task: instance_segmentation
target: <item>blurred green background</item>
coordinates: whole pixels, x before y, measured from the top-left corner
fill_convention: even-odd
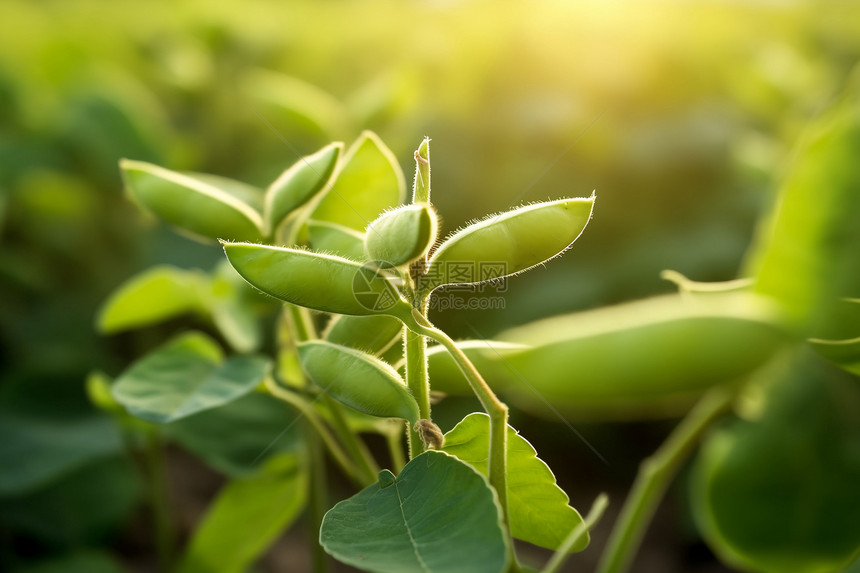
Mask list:
[[[676,290],[658,276],[667,267],[701,281],[735,279],[760,214],[768,206],[802,127],[837,97],[860,55],[860,3],[851,1],[759,2],[367,1],[234,2],[52,1],[3,0],[0,10],[0,449],[2,460],[28,459],[23,468],[0,467],[0,569],[73,571],[110,571],[117,565],[96,548],[111,548],[129,567],[147,571],[145,522],[135,512],[142,488],[124,456],[116,428],[87,404],[83,381],[94,367],[115,375],[172,327],[104,339],[95,335],[93,318],[103,298],[124,279],[157,262],[209,269],[221,258],[218,250],[189,241],[138,211],[124,196],[116,161],[122,157],[151,161],[173,169],[214,173],[264,186],[291,163],[334,139],[350,143],[364,129],[375,130],[397,155],[408,178],[413,171],[412,152],[424,135],[432,137],[433,198],[447,232],[478,216],[525,202],[598,193],[594,219],[571,253],[509,283],[504,311],[439,312],[431,318],[458,337],[485,336],[537,318]],[[627,487],[639,460],[655,448],[669,426],[661,423],[581,426],[612,465],[605,465],[570,435],[533,420],[530,435],[575,503],[585,507],[598,489]],[[653,541],[661,571],[693,570],[701,550],[688,524],[671,538]],[[659,519],[684,523],[683,511]],[[73,551],[72,562],[50,562]]]

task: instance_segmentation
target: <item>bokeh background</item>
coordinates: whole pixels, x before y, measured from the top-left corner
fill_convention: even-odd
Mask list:
[[[768,206],[802,128],[839,95],[860,55],[860,3],[852,1],[593,1],[275,1],[217,2],[4,0],[0,6],[0,367],[0,510],[0,568],[10,571],[86,570],[152,570],[151,541],[141,509],[142,486],[125,463],[111,421],[92,410],[84,391],[84,378],[96,368],[113,375],[178,325],[104,338],[92,326],[100,303],[122,280],[157,262],[210,270],[221,257],[219,250],[190,241],[138,211],[124,195],[116,160],[122,157],[151,161],[174,169],[214,173],[264,186],[288,165],[334,139],[351,143],[363,129],[375,130],[390,147],[411,179],[413,150],[425,135],[432,137],[433,198],[447,232],[478,216],[525,202],[598,193],[594,219],[571,253],[509,283],[504,310],[441,312],[431,318],[457,337],[490,336],[504,328],[553,314],[591,308],[674,290],[658,273],[673,268],[698,281],[735,279],[760,214]],[[613,493],[616,512],[640,461],[658,445],[674,421],[572,421],[609,463],[600,460],[564,426],[515,412],[514,421],[548,461],[575,505],[585,510],[598,490]],[[725,571],[697,538],[679,492],[671,492],[644,546],[640,571]],[[179,511],[190,528],[221,479],[178,451],[172,453],[171,476]],[[299,533],[286,535],[264,562],[273,571],[302,571],[306,563]],[[42,463],[33,443],[57,446],[45,454],[59,469],[48,481],[8,476]],[[588,551],[574,565],[590,569]],[[454,401],[447,411],[452,424],[459,407]]]

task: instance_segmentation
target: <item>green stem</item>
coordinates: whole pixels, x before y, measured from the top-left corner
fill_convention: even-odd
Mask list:
[[[305,417],[321,439],[334,460],[344,473],[360,487],[367,485],[359,474],[357,469],[339,444],[334,438],[326,425],[316,411],[311,403],[300,395],[282,388],[272,378],[268,378],[263,382],[271,394],[294,407]]]
[[[407,328],[403,330],[405,341],[404,345],[406,362],[405,369],[407,385],[411,391],[417,402],[419,410],[419,418],[431,421],[430,390],[428,371],[428,364],[426,354],[427,346],[426,337]],[[419,433],[411,425],[408,429],[409,455],[410,459],[423,452],[425,448]],[[422,315],[426,316],[426,299],[419,304],[422,308]]]
[[[633,487],[624,505],[605,549],[597,573],[622,573],[627,570],[641,542],[648,524],[651,520],[666,490],[682,464],[692,452],[703,432],[729,409],[736,394],[735,388],[719,386],[706,393],[656,452],[642,463]]]
[[[578,524],[565,539],[553,555],[544,568],[541,573],[557,573],[569,555],[571,550],[594,526],[602,516],[608,504],[608,496],[602,493],[597,497],[585,519]]]
[[[387,432],[385,436],[388,446],[394,473],[399,475],[405,466],[406,462],[402,445],[402,435],[400,431],[395,432]],[[406,425],[410,424],[407,420]]]
[[[496,491],[502,508],[505,523],[507,523],[506,455],[508,407],[500,401],[468,358],[450,337],[442,331],[431,326],[417,325],[424,335],[434,339],[446,348],[466,378],[490,419],[489,481]]]
[[[308,309],[287,303],[285,306],[287,310],[292,332],[295,334],[295,340],[300,341],[305,341],[313,339],[317,337],[316,332],[316,328],[310,315]]]
[[[170,505],[168,485],[163,445],[157,428],[146,432],[146,464],[148,472],[150,499],[155,537],[157,557],[161,571],[168,572],[173,569],[173,524],[170,513]]]
[[[346,418],[343,412],[343,406],[328,395],[324,394],[324,399],[332,416],[332,420],[335,431],[352,459],[358,464],[357,470],[358,476],[362,481],[362,488],[377,481],[377,477],[380,470],[373,457],[366,445],[348,425]]]
[[[317,428],[308,428],[307,439],[310,472],[309,491],[309,500],[308,511],[310,531],[315,532],[320,531],[322,521],[327,507],[326,490],[326,470],[319,436],[313,432]],[[313,573],[326,573],[328,569],[328,557],[320,544],[312,537],[310,543],[311,547],[312,569]],[[308,422],[308,426],[314,425]]]

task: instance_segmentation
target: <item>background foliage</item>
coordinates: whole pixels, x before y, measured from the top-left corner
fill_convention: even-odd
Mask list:
[[[424,134],[433,138],[434,201],[449,231],[473,217],[527,201],[599,192],[595,218],[573,254],[548,264],[546,270],[509,281],[504,311],[439,312],[433,321],[461,336],[484,338],[530,320],[676,290],[658,276],[667,267],[698,280],[723,280],[737,277],[758,216],[767,208],[801,130],[844,90],[860,53],[860,5],[850,1],[732,3],[544,2],[251,2],[237,3],[117,1],[34,2],[6,0],[0,8],[0,290],[0,565],[11,570],[114,570],[119,562],[146,568],[147,540],[140,533],[139,501],[145,493],[122,446],[121,432],[86,399],[84,380],[96,364],[112,375],[185,323],[211,330],[202,319],[181,319],[150,330],[99,338],[92,327],[99,304],[117,283],[156,262],[210,270],[220,256],[141,215],[122,194],[117,160],[126,157],[265,185],[288,165],[332,140],[353,141],[364,128],[376,131],[411,174],[411,152]],[[639,460],[653,449],[668,428],[663,423],[575,424],[610,463],[606,465],[562,425],[529,418],[516,426],[538,443],[572,500],[584,506],[597,488],[626,487]],[[653,559],[664,570],[691,570],[701,557],[692,526],[688,538],[656,539]],[[466,407],[453,400],[438,415],[451,427]],[[682,507],[662,519],[684,523],[688,511]]]

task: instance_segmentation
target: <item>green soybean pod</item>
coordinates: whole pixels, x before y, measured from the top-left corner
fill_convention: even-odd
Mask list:
[[[403,299],[388,277],[373,267],[342,258],[304,250],[248,243],[234,243],[222,242],[225,253],[230,263],[245,280],[263,292],[286,302],[329,313],[352,315],[368,315],[387,314],[411,321],[411,305]]]
[[[428,292],[444,284],[474,283],[509,276],[530,269],[559,255],[569,248],[580,235],[590,219],[595,199],[594,195],[588,198],[572,198],[523,206],[507,212],[489,216],[458,231],[445,240],[429,259],[425,280],[424,291]],[[449,273],[452,266],[465,264],[484,265],[485,271],[474,270],[473,281]]]
[[[681,413],[704,389],[744,377],[766,362],[791,340],[784,330],[784,317],[767,299],[750,294],[713,295],[696,298],[670,295],[538,321],[500,333],[497,339],[529,345],[527,349],[507,354],[501,358],[507,368],[497,370],[505,378],[502,392],[518,405],[539,413],[552,415],[547,402],[562,413],[604,418],[651,417]]]
[[[263,218],[261,214],[263,198],[262,190],[236,181],[212,175],[176,172],[146,162],[122,159],[120,165],[126,189],[134,201],[167,222],[197,237],[243,241],[261,241],[263,230]]]
[[[516,373],[510,370],[506,361],[509,355],[528,349],[528,345],[494,340],[468,340],[457,342],[457,346],[462,350],[494,390],[501,391],[516,377]],[[429,378],[432,384],[432,390],[450,395],[473,396],[473,391],[459,367],[445,348],[440,345],[429,346],[426,353],[428,364]]]
[[[377,356],[390,348],[401,339],[403,324],[396,318],[384,315],[370,316],[345,316],[334,316],[323,333],[323,338],[332,343],[358,349]]]
[[[391,366],[369,354],[353,349],[323,341],[311,341],[299,344],[298,350],[302,366],[309,378],[326,393],[341,402],[362,413],[379,417],[393,417],[407,419],[412,425],[420,418],[417,403],[401,377]]]
[[[436,241],[438,226],[436,213],[428,203],[416,203],[402,206],[384,213],[366,227],[364,243],[364,250],[369,260],[380,261],[392,266],[404,265],[424,256]]]
[[[265,195],[265,231],[267,236],[272,236],[281,223],[293,212],[310,201],[325,188],[332,178],[338,160],[343,149],[343,143],[335,142],[324,147],[315,153],[302,158],[281,174],[267,189]]]

